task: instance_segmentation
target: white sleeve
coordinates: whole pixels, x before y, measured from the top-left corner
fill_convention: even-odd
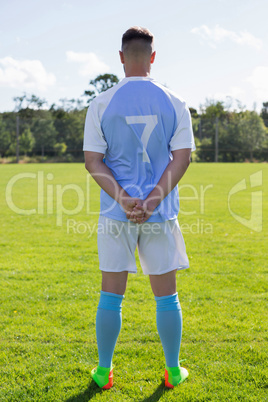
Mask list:
[[[170,146],[170,150],[173,151],[180,149],[189,148],[193,151],[196,149],[195,145],[193,132],[192,127],[190,111],[186,105],[185,108],[182,114],[182,116],[179,122],[176,130],[171,139],[169,144]]]
[[[93,101],[88,109],[85,122],[84,134],[84,138],[83,151],[90,151],[105,154],[107,149],[107,144],[105,139],[101,128],[101,124],[98,115],[97,103]]]

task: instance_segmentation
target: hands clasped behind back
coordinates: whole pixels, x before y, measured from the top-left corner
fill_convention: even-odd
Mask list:
[[[140,224],[145,222],[149,219],[157,205],[157,204],[153,202],[150,200],[142,200],[138,198],[133,198],[129,196],[130,197],[124,197],[120,203],[124,210],[126,214],[127,219],[132,222]]]

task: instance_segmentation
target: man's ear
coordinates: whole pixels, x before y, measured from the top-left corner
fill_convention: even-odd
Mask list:
[[[124,64],[124,55],[122,51],[119,51],[120,59],[122,64]]]
[[[155,59],[156,53],[156,51],[154,51],[151,56],[151,58],[150,63],[153,64]]]

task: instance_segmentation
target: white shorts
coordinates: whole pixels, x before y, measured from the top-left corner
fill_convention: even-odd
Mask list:
[[[98,250],[99,254],[100,270],[107,272],[118,272],[127,271],[133,273],[137,272],[135,257],[135,249],[138,247],[139,258],[144,275],[160,275],[176,269],[179,270],[188,268],[189,264],[184,241],[177,219],[163,222],[157,222],[138,224],[130,222],[124,222],[100,216],[98,226]]]

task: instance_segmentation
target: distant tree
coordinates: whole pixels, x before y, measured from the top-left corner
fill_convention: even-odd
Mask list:
[[[253,152],[260,149],[264,144],[267,137],[267,130],[261,117],[254,111],[244,111],[240,123],[240,128],[242,137],[243,145],[245,151],[249,151],[250,161],[254,160],[253,159]]]
[[[197,149],[197,153],[199,160],[206,162],[212,162],[214,159],[214,155],[215,155],[214,151],[214,147],[212,144],[212,138],[204,137],[200,142],[200,144],[198,148]]]
[[[231,108],[231,99],[228,104],[224,104],[224,102],[212,100],[207,100],[205,104],[200,107],[201,110],[200,121],[197,134],[197,127],[193,124],[194,131],[196,136],[198,135],[200,142],[200,146],[198,150],[200,159],[206,161],[213,161],[215,158],[215,144],[216,128],[218,131],[218,148],[219,152],[218,156],[218,160],[224,162],[232,162],[243,161],[245,157],[242,145],[240,123],[242,110],[241,108],[239,113],[234,111],[226,110],[226,108]],[[193,123],[195,119],[193,118]]]
[[[32,95],[27,97],[26,99],[28,103],[27,106],[29,108],[38,109],[42,109],[43,107],[43,106],[47,104],[47,101],[44,99],[42,99],[33,94]]]
[[[210,119],[214,119],[217,117],[220,119],[226,117],[227,113],[224,106],[224,102],[220,101],[211,100],[207,99],[204,105],[201,105],[202,118]]]
[[[45,99],[42,99],[33,94],[28,96],[25,92],[24,95],[12,98],[15,103],[15,111],[19,111],[23,109],[31,109],[38,110],[44,108],[42,107],[48,103]]]
[[[67,152],[71,152],[75,151],[78,152],[82,152],[83,139],[84,129],[84,124],[86,113],[86,109],[79,110],[75,110],[68,112],[61,108],[56,109],[52,112],[54,120],[54,126],[57,132],[57,143],[65,143],[67,146]]]
[[[15,111],[18,111],[22,109],[26,100],[26,96],[27,96],[25,92],[24,95],[15,97],[13,97],[13,101],[15,102]]]
[[[29,127],[25,128],[20,137],[20,143],[19,141],[20,146],[20,150],[25,156],[32,151],[34,144],[35,144],[35,140],[31,131]]]
[[[35,144],[34,148],[36,152],[40,152],[40,150],[43,157],[44,157],[45,147],[48,151],[49,150],[53,149],[54,145],[56,142],[56,138],[57,132],[54,126],[52,118],[47,114],[46,118],[39,118],[35,119],[33,124],[32,126],[32,130],[35,140]]]
[[[243,144],[240,127],[241,114],[234,112],[229,112],[224,119],[219,121],[219,161],[224,162],[235,162],[244,161],[245,157],[243,149]]]
[[[67,146],[65,143],[56,143],[54,146],[54,150],[56,154],[56,155],[61,156],[66,152]]]
[[[11,139],[11,134],[9,130],[8,129],[7,125],[3,119],[1,115],[0,117],[0,156],[5,156],[5,154],[9,148],[11,144],[12,140]]]
[[[197,110],[195,108],[189,107],[189,112],[190,110],[191,117],[193,117],[197,118],[198,116]]]
[[[90,103],[96,96],[102,92],[103,92],[112,87],[119,82],[119,80],[117,76],[113,74],[103,74],[105,75],[100,75],[98,76],[94,79],[89,82],[89,84],[91,89],[84,91],[84,96],[88,97],[87,103]]]
[[[260,116],[262,116],[260,117],[264,120],[264,124],[266,125],[267,128],[268,126],[268,102],[264,102],[263,105]]]
[[[200,118],[196,117],[193,117],[191,118],[193,131],[195,137],[197,137],[199,133],[200,123]]]
[[[75,110],[80,110],[84,108],[84,103],[82,99],[72,99],[62,98],[61,97],[60,102],[61,103],[58,109],[62,109],[68,112]],[[55,110],[55,104],[53,104],[51,108],[54,108]]]

